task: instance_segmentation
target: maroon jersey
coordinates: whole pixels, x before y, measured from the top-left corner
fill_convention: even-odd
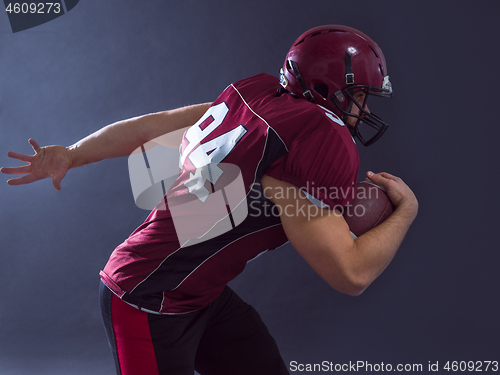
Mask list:
[[[270,201],[264,195],[259,181],[264,174],[293,184],[331,208],[345,206],[351,199],[357,177],[359,161],[357,149],[348,129],[336,115],[322,107],[278,90],[280,86],[278,79],[266,74],[261,74],[229,85],[202,118],[185,133],[180,149],[180,175],[166,195],[165,204],[162,208],[153,210],[144,223],[131,234],[129,238],[115,249],[101,274],[102,281],[118,296],[130,304],[150,312],[170,314],[186,313],[205,307],[217,298],[227,283],[242,272],[247,262],[267,250],[275,249],[287,242],[280,220]]]

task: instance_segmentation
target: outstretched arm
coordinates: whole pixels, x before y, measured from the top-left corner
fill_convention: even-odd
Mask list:
[[[211,103],[204,103],[146,115],[117,122],[107,126],[92,134],[73,145],[68,147],[72,168],[106,159],[130,155],[136,149],[147,142],[155,138],[170,132],[191,126],[204,114],[209,107]]]
[[[60,184],[69,169],[106,159],[130,155],[133,151],[147,142],[160,136],[193,125],[205,113],[211,103],[204,103],[146,115],[117,122],[107,126],[90,135],[69,147],[57,146],[49,146],[41,147],[31,138],[29,142],[35,152],[34,156],[12,152],[7,153],[9,157],[28,163],[29,164],[19,167],[5,167],[0,169],[1,173],[25,176],[8,180],[8,185],[18,185],[30,183],[42,179],[51,177],[54,188],[61,190]]]
[[[352,295],[358,295],[365,289],[383,272],[395,255],[418,211],[418,202],[410,188],[399,178],[387,173],[369,174],[369,179],[385,188],[396,209],[386,221],[354,240],[351,235],[347,224],[339,211],[319,208],[311,203],[295,186],[266,176],[261,180],[266,196],[278,206],[283,227],[290,242],[296,250],[317,273],[333,288],[341,292]]]

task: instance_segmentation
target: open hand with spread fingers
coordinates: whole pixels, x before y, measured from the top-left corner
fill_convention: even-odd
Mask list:
[[[51,177],[54,188],[57,190],[61,190],[61,181],[65,176],[67,172],[71,167],[71,159],[67,148],[59,145],[40,147],[35,140],[29,138],[29,142],[35,152],[34,156],[10,151],[7,155],[10,157],[27,163],[26,165],[15,167],[2,167],[0,171],[5,174],[20,175],[25,175],[21,177],[10,179],[6,182],[10,185],[19,185],[28,184],[43,179]]]

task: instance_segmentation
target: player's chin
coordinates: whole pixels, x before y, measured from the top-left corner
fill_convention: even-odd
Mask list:
[[[350,116],[347,120],[347,124],[352,128],[356,128],[357,125],[358,127],[364,123],[363,118],[363,117],[367,117],[365,116],[360,117],[358,116]]]
[[[359,119],[357,124],[358,126],[364,124],[364,118],[367,118],[368,116],[363,114],[360,119]]]
[[[345,123],[351,128],[355,128],[357,121],[357,119],[355,120],[350,119],[352,118],[348,118]]]

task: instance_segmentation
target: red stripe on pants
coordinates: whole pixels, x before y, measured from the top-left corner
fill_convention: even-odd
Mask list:
[[[127,304],[115,295],[113,295],[112,304],[112,323],[114,332],[118,358],[122,375],[159,375],[158,371],[155,354],[150,332],[148,318],[148,314],[133,307]]]

